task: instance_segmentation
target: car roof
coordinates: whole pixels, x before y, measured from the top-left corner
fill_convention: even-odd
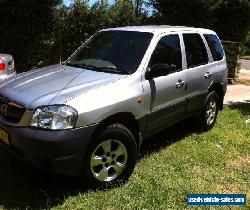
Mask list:
[[[215,32],[211,30],[207,29],[190,27],[183,26],[179,26],[161,25],[147,25],[145,26],[129,26],[112,28],[104,29],[103,31],[117,30],[118,31],[132,31],[143,32],[147,32],[155,34],[160,34],[166,32],[183,32],[187,31],[191,32],[210,33],[215,34]]]

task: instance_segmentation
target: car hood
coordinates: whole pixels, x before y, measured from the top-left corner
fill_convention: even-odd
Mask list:
[[[46,67],[19,74],[8,79],[1,83],[0,84],[0,94],[6,97],[10,100],[15,102],[23,106],[28,109],[33,109],[41,105],[62,104],[71,99],[89,90],[94,88],[98,88],[109,83],[116,81],[122,78],[126,77],[126,75],[121,75],[102,72],[93,71],[79,68],[75,68],[59,64],[55,65]]]

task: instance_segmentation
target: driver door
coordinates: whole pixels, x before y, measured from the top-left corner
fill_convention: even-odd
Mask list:
[[[180,36],[177,34],[171,34],[162,37],[159,41],[152,54],[149,64],[149,68],[156,64],[168,64],[171,68],[170,72],[166,76],[162,76],[155,78],[147,80],[146,85],[148,87],[150,95],[148,96],[150,104],[147,105],[149,110],[147,118],[148,120],[147,127],[146,131],[149,135],[158,131],[179,120],[183,116],[185,108],[186,100],[186,82],[187,80],[186,73],[183,69],[182,46],[181,48]]]

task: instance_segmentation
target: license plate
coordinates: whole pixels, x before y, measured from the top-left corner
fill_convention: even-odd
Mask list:
[[[0,128],[0,141],[2,141],[8,145],[9,145],[9,136],[7,132]]]

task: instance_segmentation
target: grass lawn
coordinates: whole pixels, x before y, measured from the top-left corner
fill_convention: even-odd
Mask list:
[[[246,55],[244,56],[240,56],[241,59],[245,59],[250,60],[250,55]]]
[[[154,136],[149,140],[144,143],[141,156],[136,166],[135,171],[129,182],[120,187],[105,191],[93,191],[81,189],[74,180],[67,179],[44,173],[27,165],[21,161],[15,159],[0,148],[0,209],[48,209],[52,208],[57,209],[107,209],[111,210],[122,209],[195,209],[190,207],[186,207],[186,194],[191,193],[250,193],[250,125],[246,125],[245,121],[250,117],[250,105],[240,105],[232,107],[227,107],[219,115],[218,121],[216,125],[211,131],[204,133],[198,133],[192,126],[193,122],[189,119]],[[240,208],[235,207],[227,208],[216,207],[212,208],[194,208],[197,209],[248,209],[245,207]]]
[[[242,79],[237,79],[236,83],[238,84],[249,85],[250,85],[250,80]]]

